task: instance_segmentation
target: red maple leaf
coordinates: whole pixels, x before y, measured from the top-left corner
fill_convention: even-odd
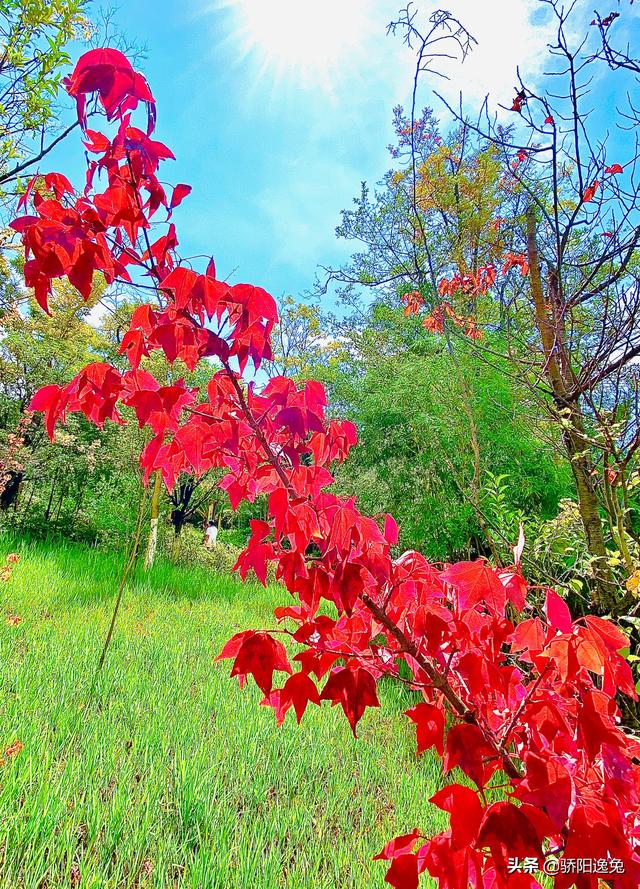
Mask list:
[[[310,701],[318,705],[320,704],[320,697],[317,687],[306,672],[302,671],[293,674],[281,689],[274,690],[262,703],[273,707],[275,711],[278,725],[282,724],[288,710],[293,706],[299,724]]]
[[[242,640],[232,669],[231,676],[245,676],[249,674],[253,675],[257,685],[268,696],[272,690],[273,672],[277,670],[292,672],[283,644],[274,640],[268,633],[258,632],[250,634]]]
[[[572,782],[570,774],[560,757],[547,758],[530,751],[525,757],[525,764],[526,772],[523,780],[518,783],[515,794],[519,800],[542,808],[548,815],[559,832],[566,822],[572,797]]]
[[[422,702],[406,711],[406,715],[416,724],[417,744],[417,755],[421,754],[433,746],[441,757],[444,752],[444,740],[445,718],[442,708],[426,702]]]
[[[79,59],[71,75],[64,79],[63,83],[69,95],[76,97],[78,108],[78,119],[86,125],[85,107],[87,95],[96,92],[110,120],[127,110],[134,110],[139,100],[151,104],[155,101],[144,77],[135,71],[124,54],[118,50],[111,48],[101,48],[88,51]]]
[[[596,178],[585,190],[582,199],[583,203],[591,202],[595,196],[599,186],[599,182]]]
[[[529,816],[529,809],[525,807],[518,807],[509,802],[500,802],[491,804],[486,811],[477,840],[478,847],[488,847],[499,870],[505,877],[507,872],[507,859],[511,857],[526,858],[530,857],[542,859],[542,838],[539,827]]]
[[[441,579],[456,588],[459,607],[463,609],[467,609],[481,602],[485,602],[497,611],[503,611],[506,600],[506,589],[494,570],[482,559],[470,562],[460,562],[451,566],[441,573]]]
[[[356,669],[344,668],[337,668],[333,670],[321,694],[321,700],[332,700],[332,706],[340,704],[352,728],[354,736],[356,735],[356,726],[367,707],[379,707],[379,702],[377,696],[375,679],[369,671],[361,667]]]
[[[464,723],[452,726],[447,735],[444,764],[445,770],[449,771],[458,765],[481,789],[485,784],[489,773],[495,772],[495,767],[486,768],[484,763],[488,760],[495,760],[496,756],[495,750],[488,744],[480,728],[476,725]]]
[[[459,849],[475,844],[483,814],[483,807],[476,792],[468,787],[454,783],[445,787],[430,798],[430,802],[451,814],[450,827],[453,848]]]

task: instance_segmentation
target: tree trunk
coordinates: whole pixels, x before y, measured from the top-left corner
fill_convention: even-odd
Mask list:
[[[150,569],[154,562],[157,546],[159,515],[159,505],[162,481],[162,477],[160,471],[156,471],[155,476],[153,493],[151,503],[151,514],[149,535],[144,565],[145,570]]]
[[[564,334],[564,313],[557,292],[557,276],[551,274],[549,300],[545,302],[540,261],[536,238],[535,210],[531,205],[527,212],[527,248],[535,321],[542,343],[545,375],[550,385],[559,421],[562,425],[562,434],[575,482],[579,508],[589,553],[594,559],[595,598],[603,609],[608,610],[616,604],[616,589],[609,566],[599,502],[593,486],[593,468],[585,432],[584,416],[578,401],[568,401],[567,396],[571,364]]]
[[[7,510],[12,507],[16,510],[22,483],[24,476],[24,472],[17,472],[13,470],[8,470],[5,475],[4,482],[0,481],[0,510]]]
[[[56,468],[52,482],[47,508],[45,512],[45,520],[48,522],[50,519],[51,511],[55,489],[55,487],[59,471],[58,468]]]
[[[482,476],[481,455],[476,423],[471,398],[470,388],[460,366],[448,334],[446,334],[446,344],[448,353],[454,366],[462,397],[463,409],[468,422],[471,449],[473,460],[473,473],[470,486],[470,498],[478,524],[491,553],[492,558],[496,566],[500,567],[502,563],[499,551],[481,508],[480,495]],[[482,547],[477,547],[479,553]]]

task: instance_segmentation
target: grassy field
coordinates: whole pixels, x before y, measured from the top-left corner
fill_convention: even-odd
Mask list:
[[[212,662],[225,640],[239,629],[272,625],[272,606],[286,602],[285,592],[160,563],[149,574],[131,578],[104,671],[97,675],[96,664],[109,619],[123,558],[60,543],[38,544],[0,539],[0,560],[13,549],[22,555],[10,582],[0,586],[3,614],[0,623],[0,749],[19,739],[25,748],[0,766],[0,889],[57,889],[63,887],[172,887],[241,889],[338,889],[383,886],[384,866],[370,859],[390,837],[415,827],[439,828],[438,812],[426,801],[441,784],[439,765],[426,755],[417,761],[411,724],[399,714],[412,702],[405,690],[389,684],[380,689],[382,708],[365,713],[355,740],[339,708],[312,708],[298,728],[291,712],[279,730],[271,711],[258,705],[260,693],[253,685],[241,692],[229,675],[231,662]],[[23,618],[17,626],[6,623],[9,613]]]

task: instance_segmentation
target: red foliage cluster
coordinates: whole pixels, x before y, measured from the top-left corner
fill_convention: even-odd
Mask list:
[[[413,314],[418,315],[420,309],[424,304],[424,300],[419,291],[415,290],[402,294],[401,301],[405,304],[404,315],[407,317]]]
[[[585,203],[591,202],[594,198],[597,191],[599,187],[599,182],[596,178],[585,190],[582,196],[582,202]]]
[[[592,26],[600,24],[604,28],[608,28],[620,15],[620,13],[616,11],[613,11],[605,17],[599,20],[595,19],[591,20],[590,24]]]
[[[526,93],[524,89],[520,89],[517,93],[510,110],[520,112],[521,114],[523,106],[527,103],[527,97]]]
[[[430,800],[451,816],[448,830],[428,839],[415,830],[388,843],[378,857],[390,863],[385,880],[398,889],[415,889],[422,871],[434,876],[443,889],[540,886],[532,872],[558,855],[567,860],[601,859],[611,886],[631,889],[640,883],[639,744],[622,729],[615,693],[636,697],[629,667],[621,653],[628,641],[614,625],[595,616],[574,621],[561,597],[547,588],[540,614],[527,603],[528,587],[520,568],[520,545],[510,569],[495,570],[481,560],[436,568],[415,551],[394,556],[399,531],[391,516],[366,517],[353,499],[331,493],[332,464],[344,460],[357,439],[353,424],[327,419],[324,389],[313,381],[299,387],[286,378],[273,379],[262,389],[241,379],[249,359],[256,368],[270,353],[270,331],[277,317],[273,299],[260,288],[217,282],[213,265],[202,275],[179,263],[176,233],[167,216],[185,191],[169,201],[155,174],[170,151],[130,125],[129,113],[137,100],[153,103],[148,89],[113,50],[83,56],[66,85],[73,96],[96,92],[109,118],[119,123],[115,137],[86,132],[109,181],[104,192],[92,192],[93,169],[80,199],[63,180],[43,180],[55,197],[46,199],[33,186],[36,214],[15,221],[31,259],[27,274],[44,304],[53,278],[66,276],[87,295],[93,271],[100,270],[111,280],[133,264],[156,282],[162,307],[138,308],[122,346],[132,368],[125,373],[101,363],[90,365],[65,387],[46,387],[35,396],[32,408],[46,412],[49,433],[68,411],[81,411],[96,424],[121,420],[118,404],[130,407],[154,436],[140,458],[147,474],[160,469],[169,488],[183,471],[200,474],[215,466],[227,470],[221,485],[233,505],[267,494],[267,519],[253,522],[251,537],[236,566],[243,577],[252,568],[264,582],[270,562],[294,602],[276,610],[279,629],[239,632],[221,651],[241,683],[251,675],[280,723],[291,708],[299,722],[308,706],[327,700],[342,708],[354,732],[367,707],[378,707],[377,682],[384,676],[408,678],[417,702],[406,712],[416,731],[418,753],[435,748],[454,781]],[[139,363],[153,349],[193,366],[203,357],[213,357],[218,365],[205,394],[188,389],[182,381],[163,388]],[[554,886],[596,889],[602,871],[578,872],[556,871]],[[161,205],[167,210],[166,233],[150,243],[151,217]],[[526,268],[524,258],[511,253],[504,266]],[[420,307],[415,294],[404,301],[412,312]],[[293,656],[282,643],[284,637],[299,646]]]
[[[458,292],[464,295],[475,295],[486,294],[489,289],[496,281],[497,273],[494,264],[490,263],[485,266],[480,267],[475,274],[471,273],[467,274],[456,273],[449,279],[444,278],[439,282],[438,289],[441,296],[451,296]]]
[[[425,317],[422,326],[429,332],[438,334],[443,333],[446,319],[450,319],[454,325],[464,329],[464,334],[473,339],[481,339],[483,335],[482,331],[478,326],[476,320],[470,317],[458,315],[448,301],[443,301],[434,308],[430,314]]]
[[[506,274],[510,269],[516,267],[520,268],[522,276],[526,276],[529,271],[529,266],[525,255],[521,253],[508,252],[505,257],[502,269],[502,275]]]

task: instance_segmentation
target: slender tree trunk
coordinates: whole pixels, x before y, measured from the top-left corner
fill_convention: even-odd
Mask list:
[[[61,512],[62,507],[64,500],[64,491],[60,496],[56,512],[56,516],[54,522],[55,527],[57,528]]]
[[[476,423],[471,398],[471,393],[467,381],[464,376],[451,342],[447,333],[446,339],[447,349],[455,369],[462,397],[463,409],[468,421],[472,456],[473,460],[473,473],[470,486],[470,498],[476,515],[476,519],[491,553],[495,566],[501,566],[502,562],[499,551],[488,525],[480,503],[480,493],[482,477],[481,455]]]
[[[530,272],[531,290],[534,306],[535,323],[542,342],[545,374],[550,385],[559,420],[562,425],[562,436],[576,486],[579,510],[585,533],[588,551],[594,560],[594,575],[596,599],[603,609],[613,608],[617,600],[616,589],[609,566],[600,506],[593,485],[593,469],[585,429],[584,416],[578,401],[567,399],[568,379],[571,369],[564,333],[564,320],[563,309],[557,298],[557,280],[550,282],[549,302],[545,301],[540,261],[537,245],[535,211],[531,205],[527,212],[527,249]]]
[[[35,481],[32,481],[28,499],[26,504],[22,508],[22,521],[21,525],[24,526],[25,520],[29,510],[35,491]]]
[[[142,496],[139,502],[137,519],[132,541],[121,577],[112,615],[109,627],[98,664],[98,670],[102,669],[113,634],[117,617],[123,594],[130,571],[134,566],[138,555],[147,494],[147,488],[143,487],[142,492]]]
[[[181,534],[185,521],[184,511],[180,509],[173,510],[172,521],[174,532],[172,543],[172,557],[174,561],[177,560],[180,552],[180,540]]]
[[[151,503],[151,510],[150,529],[144,565],[146,571],[153,565],[156,553],[157,546],[159,515],[159,507],[162,479],[160,471],[155,472],[154,486]]]
[[[73,515],[73,519],[75,519],[80,510],[83,501],[86,488],[86,480],[80,489],[77,499],[75,503]]]
[[[48,503],[47,508],[45,512],[45,520],[48,522],[50,518],[53,499],[57,479],[59,470],[56,469],[52,483]]]

